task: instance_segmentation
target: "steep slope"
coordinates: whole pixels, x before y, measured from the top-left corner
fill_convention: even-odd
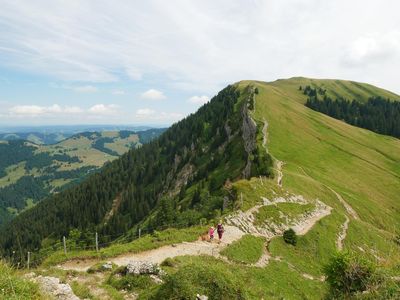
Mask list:
[[[174,125],[157,139],[129,152],[105,167],[101,173],[92,176],[80,185],[60,193],[42,202],[32,209],[23,213],[1,232],[0,242],[5,255],[10,255],[14,249],[20,249],[18,254],[22,260],[26,250],[36,251],[41,248],[43,239],[57,241],[73,228],[91,232],[98,231],[103,235],[115,235],[123,232],[142,221],[148,230],[162,226],[174,225],[183,226],[198,224],[201,218],[212,218],[220,215],[222,210],[227,207],[234,197],[229,189],[223,187],[238,179],[261,175],[271,175],[270,168],[272,161],[256,142],[256,128],[249,115],[248,106],[254,96],[252,91],[240,91],[229,85],[195,114]]]
[[[138,147],[156,137],[164,131],[164,129],[152,129],[141,132],[125,131],[89,132],[77,134],[59,143],[51,145],[39,145],[22,140],[10,141],[4,141],[0,143],[0,226],[22,211],[31,207],[44,198],[51,194],[59,192],[67,187],[80,182],[90,174],[102,167],[107,162],[113,160],[133,147]]]

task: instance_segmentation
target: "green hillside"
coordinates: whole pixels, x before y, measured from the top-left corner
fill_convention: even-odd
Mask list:
[[[38,201],[46,197],[50,194],[59,192],[69,186],[77,183],[101,167],[107,162],[115,159],[133,147],[138,147],[159,135],[164,130],[160,129],[151,129],[143,132],[120,131],[88,132],[77,134],[56,144],[48,145],[40,145],[21,140],[9,141],[2,141],[0,145],[0,225],[7,222],[20,212],[35,205]]]
[[[324,219],[300,242],[296,253],[289,252],[280,239],[273,240],[270,245],[272,253],[281,255],[285,254],[292,263],[309,270],[311,265],[326,262],[328,255],[324,251],[329,250],[333,251],[334,241],[327,242],[328,235],[339,231],[338,222],[343,222],[345,214],[350,218],[348,233],[344,242],[344,248],[384,260],[387,265],[398,266],[400,257],[397,245],[393,242],[396,229],[400,227],[400,140],[348,125],[343,122],[313,111],[303,105],[308,98],[298,90],[300,86],[312,85],[326,89],[329,94],[345,95],[351,99],[359,96],[365,99],[370,96],[392,97],[392,99],[400,99],[400,97],[391,93],[369,85],[345,81],[296,78],[287,80],[280,80],[270,83],[239,82],[239,86],[244,88],[249,84],[253,84],[259,89],[254,116],[260,126],[268,122],[268,149],[274,158],[284,162],[283,172],[284,176],[283,183],[284,188],[291,192],[313,198],[318,198],[333,208],[333,213]],[[354,218],[339,200],[336,191],[356,212]],[[321,271],[321,267],[316,267],[316,274]]]
[[[24,261],[26,251],[31,251],[38,271],[64,278],[72,285],[80,276],[89,282],[88,293],[97,293],[99,288],[111,299],[122,299],[124,293],[139,293],[139,299],[193,299],[198,292],[212,299],[321,299],[327,297],[349,299],[395,299],[400,291],[398,277],[400,273],[400,140],[350,125],[306,107],[307,97],[298,87],[322,88],[331,99],[344,98],[366,103],[372,96],[397,101],[400,96],[367,84],[338,80],[319,80],[298,77],[274,82],[242,81],[223,90],[194,114],[175,124],[158,138],[138,149],[134,149],[111,163],[76,187],[68,189],[42,202],[32,209],[19,215],[0,234],[1,254],[16,261]],[[358,286],[342,295],[335,294],[332,274],[328,271],[334,257],[337,263],[346,263],[357,272],[364,272]],[[160,263],[165,275],[156,274],[163,282],[155,281],[148,275],[130,275],[123,271],[128,260],[148,259]],[[221,243],[195,240],[210,225],[215,225],[221,219],[226,229]],[[91,237],[99,232],[102,249],[96,252]],[[63,235],[67,237],[70,247],[66,256],[60,243]],[[104,260],[121,267],[110,270],[100,270]],[[295,231],[295,241],[283,238],[290,227]],[[96,280],[95,272],[104,272],[103,280]],[[137,240],[139,227],[144,236]]]

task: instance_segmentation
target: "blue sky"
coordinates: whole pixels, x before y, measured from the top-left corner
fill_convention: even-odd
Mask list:
[[[319,1],[315,0],[251,1],[172,0],[168,1],[77,1],[39,0],[35,1],[3,0],[0,4],[0,125],[93,124],[139,124],[168,125],[193,112],[226,85],[244,79],[254,79],[267,81],[295,76],[348,79],[366,82],[400,93],[400,84],[395,71],[400,70],[400,5],[394,0],[372,1]]]

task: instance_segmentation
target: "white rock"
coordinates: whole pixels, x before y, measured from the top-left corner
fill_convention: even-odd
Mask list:
[[[104,269],[107,270],[111,270],[113,267],[112,262],[108,262],[102,265],[103,270]]]
[[[137,275],[148,274],[160,274],[162,271],[157,264],[154,264],[150,262],[144,261],[133,261],[127,264],[126,268],[127,274],[133,274]]]
[[[54,296],[55,299],[60,300],[79,300],[79,299],[73,292],[70,286],[67,284],[60,283],[60,281],[58,278],[52,277],[43,276],[39,276],[33,279],[33,280],[37,282],[40,286],[43,291],[53,296]]]

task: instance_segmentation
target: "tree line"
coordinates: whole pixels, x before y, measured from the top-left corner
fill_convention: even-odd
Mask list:
[[[304,94],[309,95],[305,105],[314,110],[325,114],[337,119],[342,120],[349,124],[370,130],[377,133],[400,138],[400,101],[393,101],[377,96],[369,98],[366,102],[362,102],[355,99],[351,101],[343,98],[338,98],[334,100],[327,96],[325,90],[313,88],[306,86],[303,91]]]

